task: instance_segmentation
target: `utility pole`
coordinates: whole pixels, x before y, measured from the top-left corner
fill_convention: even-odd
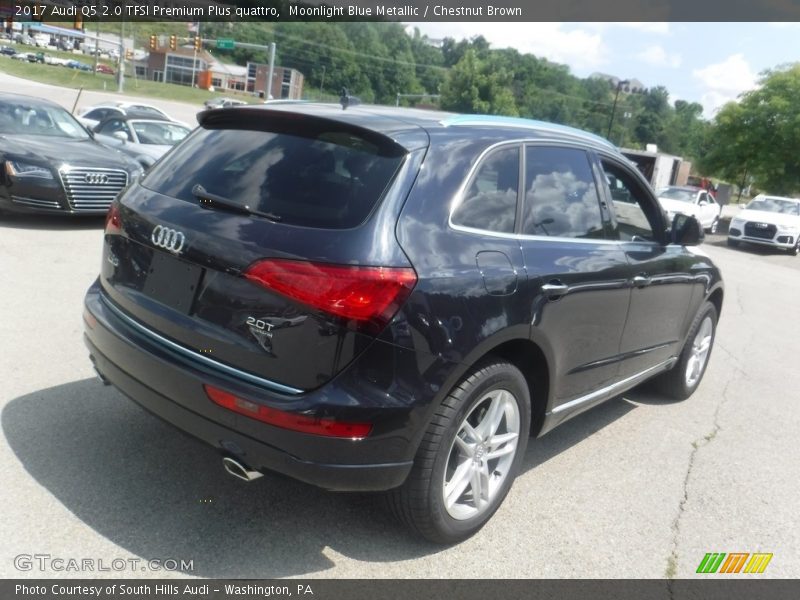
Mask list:
[[[94,75],[97,76],[97,70],[99,58],[99,49],[100,27],[99,28],[100,22],[99,17],[96,24],[97,31],[96,34],[97,36],[95,40],[94,65]]]
[[[616,92],[611,114],[609,121],[607,133],[606,138],[610,138],[611,130],[614,118],[619,95],[621,90],[622,86],[627,85],[631,82],[628,80],[622,80],[617,83]]]
[[[274,65],[275,59],[276,45],[273,41],[270,45],[270,58],[268,74],[267,83],[267,87],[265,97],[265,101],[271,100],[271,94],[274,72]]]
[[[193,59],[192,74],[192,88],[194,88],[196,84],[196,77],[197,55],[197,45],[195,42],[194,47]],[[201,22],[197,20],[197,30],[193,33],[195,34],[193,40],[201,36],[201,32],[200,30],[201,26]]]
[[[120,38],[118,62],[118,92],[122,94],[124,87],[124,20],[122,20],[120,30]]]

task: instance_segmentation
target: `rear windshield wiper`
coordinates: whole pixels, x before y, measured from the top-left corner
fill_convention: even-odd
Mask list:
[[[200,200],[200,206],[204,208],[219,208],[228,210],[242,214],[260,216],[274,222],[278,222],[282,220],[282,216],[272,213],[259,211],[224,197],[208,192],[201,184],[195,184],[192,189],[192,194]]]

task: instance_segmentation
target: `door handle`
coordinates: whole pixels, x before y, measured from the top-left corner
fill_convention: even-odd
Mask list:
[[[645,275],[636,275],[631,280],[634,287],[640,288],[648,286],[651,284],[651,278]]]
[[[565,295],[569,291],[569,286],[561,283],[557,280],[555,280],[542,285],[541,288],[542,292],[549,298],[551,298]]]

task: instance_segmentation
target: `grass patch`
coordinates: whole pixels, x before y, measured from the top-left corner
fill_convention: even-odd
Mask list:
[[[76,89],[82,88],[86,90],[113,92],[117,91],[117,81],[115,76],[99,73],[85,72],[56,65],[52,65],[15,60],[5,56],[0,56],[0,71],[19,77],[57,86]],[[209,98],[231,96],[231,92],[218,93],[187,86],[136,79],[126,74],[124,85],[124,93],[151,98],[158,98],[194,104],[201,104]],[[73,59],[94,66],[94,60],[92,56],[67,52],[46,50],[45,53],[55,57]],[[20,52],[36,52],[42,50],[28,46],[12,45]],[[260,102],[255,96],[246,95],[235,96],[250,103]],[[116,68],[116,64],[101,60],[100,62]]]

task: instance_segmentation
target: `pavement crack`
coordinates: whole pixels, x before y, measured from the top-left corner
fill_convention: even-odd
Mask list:
[[[743,307],[742,300],[741,286],[737,284],[735,287],[735,292],[734,297],[737,305],[739,309],[741,315],[745,315],[745,311]]]
[[[683,482],[683,493],[679,503],[677,512],[671,526],[673,534],[670,554],[667,559],[667,564],[664,576],[669,580],[668,587],[670,598],[673,596],[672,582],[677,575],[678,569],[679,554],[678,550],[681,530],[681,520],[684,514],[689,497],[689,484],[700,449],[708,445],[714,441],[722,429],[719,418],[722,407],[728,402],[728,390],[736,380],[738,375],[746,375],[737,365],[732,376],[727,382],[721,393],[722,398],[715,409],[712,426],[708,432],[691,442],[692,449],[690,454]]]
[[[715,342],[714,348],[720,350],[725,353],[728,359],[734,363],[734,375],[739,374],[743,375],[747,379],[751,378],[749,374],[746,370],[745,366],[734,353],[727,349],[723,344],[716,340]],[[746,345],[750,346],[750,340]],[[725,389],[727,391],[727,385]]]

